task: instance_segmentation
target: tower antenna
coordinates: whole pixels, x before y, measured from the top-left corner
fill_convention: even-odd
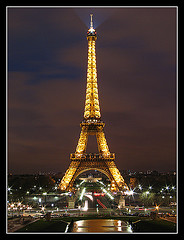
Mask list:
[[[93,14],[90,14],[91,18],[90,28],[93,28],[93,23],[92,18]]]

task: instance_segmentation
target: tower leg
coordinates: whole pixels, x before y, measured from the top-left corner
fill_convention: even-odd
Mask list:
[[[117,187],[116,191],[117,190],[124,190],[122,191],[128,190],[128,187],[120,173],[114,161],[107,161],[107,165],[109,169],[109,170],[113,177],[115,181],[114,180],[114,184],[112,181],[112,190],[115,187]]]
[[[61,181],[59,186],[61,190],[70,190],[72,189],[68,189],[68,187],[78,167],[80,163],[78,160],[78,162],[76,161],[71,161],[70,165]]]
[[[88,137],[88,132],[86,131],[84,131],[83,127],[82,130],[80,134],[80,136],[77,147],[76,148],[76,154],[83,154],[86,150],[87,143]]]
[[[96,133],[98,148],[99,152],[103,155],[105,156],[103,157],[107,157],[110,153],[107,143],[104,132],[103,131],[99,131]]]

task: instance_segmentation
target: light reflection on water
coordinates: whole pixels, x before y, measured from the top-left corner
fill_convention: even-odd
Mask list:
[[[128,225],[123,221],[111,219],[93,219],[89,220],[82,220],[74,222],[74,225],[73,232],[81,232],[79,233],[86,232],[117,232],[132,233],[131,227]]]

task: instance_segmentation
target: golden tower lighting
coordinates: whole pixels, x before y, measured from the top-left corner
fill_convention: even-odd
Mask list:
[[[105,123],[101,120],[101,116],[99,102],[98,89],[97,80],[96,57],[95,42],[96,44],[97,37],[96,30],[93,28],[92,13],[91,16],[90,28],[87,32],[88,48],[88,57],[87,78],[86,95],[84,113],[84,118],[80,125],[81,131],[78,143],[76,149],[75,153],[72,153],[70,157],[71,162],[59,186],[61,190],[73,191],[73,184],[77,176],[83,172],[90,170],[97,170],[103,173],[110,179],[111,183],[111,191],[127,191],[128,188],[124,180],[116,166],[114,161],[115,159],[115,154],[110,152],[105,136],[104,129]],[[86,154],[86,150],[88,138],[89,135],[96,135],[99,153]]]

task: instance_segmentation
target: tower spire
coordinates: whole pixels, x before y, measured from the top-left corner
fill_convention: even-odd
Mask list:
[[[97,38],[95,29],[93,29],[93,25],[92,18],[93,14],[90,14],[91,18],[91,23],[90,28],[87,33],[88,47],[88,58],[87,77],[86,96],[85,106],[84,115],[84,119],[94,119],[94,118],[99,120],[101,117],[99,103],[98,91],[97,78],[96,60],[96,56],[95,43]]]
[[[90,28],[93,29],[93,21],[92,20],[93,14],[90,14],[91,20],[90,24]]]

